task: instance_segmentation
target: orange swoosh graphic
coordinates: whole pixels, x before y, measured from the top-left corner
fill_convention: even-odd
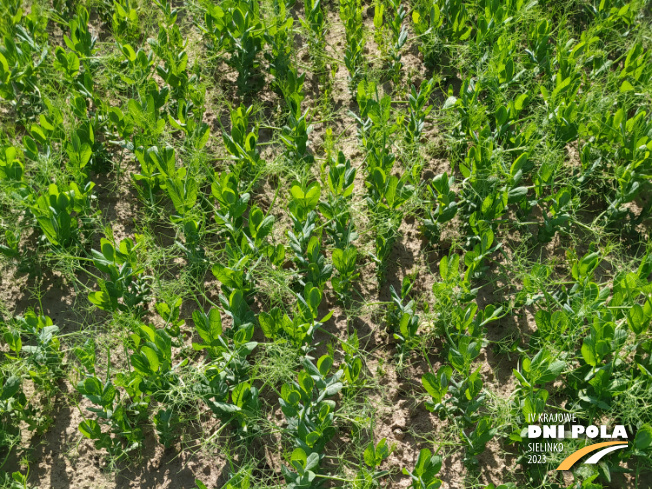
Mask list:
[[[581,458],[587,454],[605,447],[616,445],[627,445],[629,442],[619,442],[604,442],[590,445],[583,448],[575,452],[569,456],[558,466],[556,470],[568,470]]]

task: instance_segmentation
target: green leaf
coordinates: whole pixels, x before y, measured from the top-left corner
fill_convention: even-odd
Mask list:
[[[623,93],[632,91],[636,90],[635,89],[629,81],[625,80],[624,80],[622,84],[621,83],[620,92]]]
[[[317,287],[312,287],[308,292],[306,299],[306,301],[314,315],[317,313],[319,305],[320,305],[322,297],[321,293]]]
[[[102,406],[110,406],[115,398],[117,392],[114,386],[108,381],[106,385],[105,385],[101,395]]]
[[[310,186],[308,191],[305,196],[306,202],[306,206],[310,208],[314,208],[318,204],[321,192],[321,188],[317,182],[313,182]]]
[[[306,454],[304,450],[300,448],[296,448],[292,453],[291,458],[291,463],[300,474],[303,474],[305,468],[307,464],[307,458]]]
[[[305,196],[305,194],[302,189],[298,184],[294,184],[290,189],[290,192],[292,196],[295,200],[304,200]]]
[[[9,72],[9,66],[6,58],[1,52],[0,55],[0,65],[4,73]]]
[[[16,331],[8,331],[4,333],[4,338],[10,349],[15,353],[19,353],[22,348],[22,342],[20,332]]]
[[[132,355],[130,359],[131,364],[137,372],[143,375],[148,376],[156,372],[156,370],[152,368],[147,355],[143,353],[137,353]]]
[[[373,21],[374,25],[376,29],[380,29],[382,27],[383,21],[384,8],[384,4],[377,2],[375,7],[375,11]]]
[[[320,357],[317,363],[317,367],[321,375],[325,377],[330,370],[333,364],[333,357],[327,354]]]
[[[142,346],[141,352],[146,356],[149,363],[150,368],[151,372],[157,372],[160,366],[160,362],[156,351],[152,348],[148,346]]]
[[[312,396],[312,392],[314,387],[314,381],[310,375],[306,371],[301,371],[298,377],[298,382],[302,389],[308,396]]]
[[[587,364],[593,366],[593,367],[597,366],[600,360],[595,353],[595,349],[594,340],[591,338],[586,338],[583,343],[581,348],[581,352],[584,359]]]
[[[440,403],[447,390],[445,386],[442,386],[440,382],[438,377],[431,373],[427,372],[421,378],[423,386],[433,399],[434,403]]]
[[[544,412],[547,400],[549,395],[547,391],[542,389],[533,394],[528,394],[523,403],[523,411],[522,413],[527,423],[533,423],[538,419],[538,415]]]
[[[328,386],[324,391],[325,397],[329,397],[334,395],[341,391],[342,387],[343,389],[343,385],[341,382],[337,382]]]
[[[279,308],[275,308],[269,313],[263,311],[259,314],[258,319],[260,325],[263,332],[267,338],[274,339],[280,327],[281,315],[282,314]]]
[[[646,424],[639,428],[636,434],[634,441],[634,446],[637,450],[641,451],[645,451],[652,446],[652,425]]]
[[[5,401],[9,400],[17,394],[20,389],[21,383],[21,378],[15,375],[11,375],[10,377],[6,379],[4,385],[0,389],[0,400]]]
[[[106,292],[102,291],[96,291],[89,294],[88,297],[89,301],[100,309],[109,311],[113,310],[113,303],[110,296]]]
[[[93,439],[97,439],[101,438],[102,434],[101,428],[99,424],[96,420],[87,420],[80,423],[79,428],[81,432],[86,438]]]
[[[385,173],[381,168],[377,167],[373,169],[373,175],[372,175],[374,183],[376,187],[376,189],[385,191],[384,190],[385,187],[386,177]]]
[[[221,317],[219,309],[215,308],[211,308],[208,315],[209,323],[209,330],[212,338],[218,338],[222,333],[222,328]]]
[[[219,309],[215,308],[212,308],[207,315],[199,310],[194,311],[192,316],[195,327],[199,335],[208,347],[215,347],[220,345],[219,339],[223,331]]]
[[[318,442],[320,438],[320,434],[314,431],[309,433],[308,433],[306,437],[306,444],[310,447],[312,448]]]
[[[366,464],[371,467],[375,467],[375,452],[374,447],[372,441],[367,447],[364,452],[363,457]]]
[[[343,270],[346,268],[346,263],[344,259],[344,251],[338,248],[338,249],[333,250],[332,257],[333,264],[338,271]]]
[[[207,144],[210,136],[210,127],[206,123],[202,123],[199,128],[198,131],[197,141],[195,145],[196,149],[200,150]]]
[[[86,396],[95,396],[100,397],[102,391],[102,387],[100,382],[98,378],[93,377],[89,377],[81,381],[77,384],[77,390],[81,393]]]
[[[645,313],[644,308],[639,304],[634,304],[629,310],[627,314],[627,320],[628,324],[633,332],[638,335],[642,333],[647,329],[649,325],[650,319]]]
[[[245,399],[251,388],[251,386],[248,382],[244,382],[237,385],[234,389],[232,393],[232,403],[241,408],[245,405]]]

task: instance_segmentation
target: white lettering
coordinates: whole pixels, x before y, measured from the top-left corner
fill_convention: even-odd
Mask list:
[[[628,437],[627,433],[624,426],[622,425],[616,425],[614,429],[614,431],[612,435],[613,438],[623,438],[627,439]]]
[[[554,425],[544,425],[543,428],[543,438],[556,438],[556,426]]]
[[[537,438],[541,436],[542,431],[540,426],[534,425],[528,425],[528,438]]]
[[[600,434],[601,438],[611,438],[611,436],[607,431],[607,426],[603,425],[600,425]]]
[[[592,439],[598,436],[599,432],[599,430],[596,425],[592,425],[588,427],[587,426],[586,433],[587,437],[591,438]]]

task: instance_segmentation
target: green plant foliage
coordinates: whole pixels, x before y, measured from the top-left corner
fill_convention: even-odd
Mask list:
[[[652,469],[652,219],[651,27],[649,1],[540,2],[528,0],[337,0],[199,0],[122,0],[29,2],[0,0],[0,486],[13,489],[57,485],[57,453],[83,471],[67,471],[62,483],[75,487],[131,476],[133,483],[248,489],[270,487],[367,489],[460,487],[570,489],[645,485]],[[528,424],[624,425],[628,444],[595,464],[578,463],[567,475],[554,470],[573,450],[608,439],[558,439],[564,448],[535,458],[529,438]],[[57,436],[72,418],[78,434]],[[539,418],[553,413],[575,420],[567,423]]]
[[[108,311],[131,311],[142,314],[142,304],[149,298],[149,290],[148,277],[144,276],[144,269],[138,266],[138,252],[145,246],[142,237],[136,236],[136,244],[129,238],[123,239],[120,243],[115,245],[105,238],[101,238],[101,251],[93,250],[93,262],[96,268],[109,277],[105,279],[98,279],[99,291],[92,292],[88,297],[89,301],[100,309]]]

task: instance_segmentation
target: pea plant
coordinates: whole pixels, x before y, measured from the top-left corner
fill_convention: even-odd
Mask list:
[[[318,329],[332,316],[333,312],[329,312],[319,320],[320,313],[319,308],[323,298],[323,293],[309,282],[302,292],[296,294],[296,302],[292,319],[278,307],[273,308],[269,313],[264,311],[257,317],[264,335],[273,340],[283,338],[290,342],[298,351],[307,356],[315,349],[314,336]]]
[[[199,26],[207,39],[210,47],[218,53],[225,52],[229,55],[225,60],[228,64],[238,72],[237,86],[239,91],[243,93],[251,90],[253,86],[250,82],[254,76],[259,65],[258,55],[265,45],[265,28],[260,15],[258,2],[242,0],[243,1],[232,1],[218,5],[211,2],[206,3],[204,18],[204,25]]]
[[[325,18],[321,4],[321,0],[304,0],[304,5],[305,21],[302,21],[304,27],[308,33],[310,44],[314,54],[313,55],[319,66],[321,57],[318,53],[324,41],[326,31]]]
[[[49,184],[47,192],[34,199],[34,195],[29,196],[34,200],[29,208],[38,226],[49,243],[54,246],[65,248],[80,240],[83,230],[93,217],[92,206],[93,196],[91,192],[94,185],[91,181],[82,189],[74,182],[70,182],[67,188],[60,189],[57,184]]]
[[[150,290],[148,277],[144,275],[144,269],[138,265],[138,252],[145,246],[142,237],[136,236],[136,245],[131,238],[125,238],[116,245],[105,238],[101,238],[101,251],[93,250],[93,263],[98,270],[107,275],[107,279],[98,278],[98,285],[100,290],[92,292],[88,296],[89,301],[100,309],[111,312],[132,312],[138,315],[144,314],[143,305],[149,297]]]
[[[333,266],[338,273],[331,281],[334,290],[342,301],[346,301],[353,282],[359,275],[356,271],[357,249],[353,244],[358,235],[355,229],[350,207],[356,171],[351,165],[350,161],[345,158],[344,154],[340,150],[337,161],[333,160],[329,161],[329,170],[325,178],[328,191],[327,200],[320,202],[319,209],[328,222],[326,229],[327,235],[336,247],[332,253]]]
[[[353,93],[364,75],[365,69],[364,50],[366,42],[362,19],[362,8],[360,0],[340,0],[340,17],[345,27],[345,33],[347,45],[344,56],[344,62],[349,74],[349,89]]]
[[[410,184],[410,172],[404,172],[401,177],[391,174],[397,157],[391,152],[391,134],[397,130],[396,125],[390,125],[391,100],[388,94],[380,98],[375,83],[361,82],[358,87],[357,98],[360,115],[355,117],[358,123],[360,139],[366,151],[366,185],[368,190],[367,205],[381,224],[376,237],[376,251],[373,258],[378,265],[378,277],[382,282],[385,271],[386,263],[404,215],[402,208],[414,193],[414,186]]]
[[[318,361],[316,365],[307,359],[303,363],[304,370],[299,373],[296,382],[283,385],[279,402],[288,424],[288,430],[295,448],[291,455],[291,468],[283,466],[283,474],[287,482],[294,487],[303,487],[308,481],[312,481],[324,456],[323,452],[325,444],[335,435],[334,416],[335,401],[327,399],[338,393],[343,386],[340,380],[344,371],[340,370],[329,376],[333,363],[333,356],[324,354]]]
[[[408,296],[414,283],[414,278],[408,275],[404,278],[399,295],[396,291],[394,287],[390,284],[390,292],[392,300],[392,304],[387,308],[387,321],[388,327],[393,333],[393,337],[398,343],[399,365],[403,364],[406,355],[418,345],[418,339],[417,332],[419,328],[419,317],[415,310],[416,305],[414,300],[408,300]]]

